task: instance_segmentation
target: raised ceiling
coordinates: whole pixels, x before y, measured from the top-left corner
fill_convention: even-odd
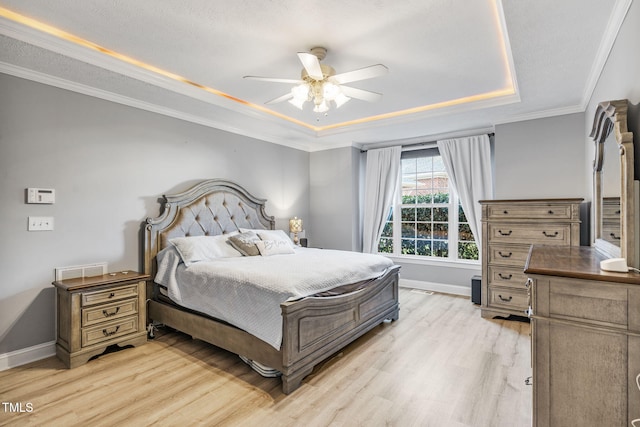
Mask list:
[[[77,0],[0,0],[0,72],[11,74],[263,140],[311,151],[351,145],[383,144],[390,141],[431,139],[440,135],[492,128],[499,123],[584,111],[631,1],[571,0],[510,1],[490,0],[374,0],[314,0],[232,1],[190,0],[159,2],[151,0],[125,1]],[[390,69],[386,76],[349,84],[358,88],[383,93],[383,99],[374,103],[354,100],[325,114],[312,113],[310,104],[302,111],[286,102],[267,106],[263,103],[288,92],[291,85],[245,80],[245,74],[298,79],[302,67],[295,53],[319,46],[328,50],[325,62],[339,73],[381,63]]]

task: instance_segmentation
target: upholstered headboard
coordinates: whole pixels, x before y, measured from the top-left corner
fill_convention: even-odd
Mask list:
[[[203,181],[184,192],[173,195],[165,195],[161,215],[157,218],[147,218],[144,227],[144,271],[154,277],[156,268],[155,257],[158,252],[168,245],[171,238],[188,236],[217,235],[228,233],[242,228],[253,229],[274,229],[275,221],[272,216],[267,216],[265,212],[266,199],[260,199],[252,195],[239,185],[233,182],[219,179]]]

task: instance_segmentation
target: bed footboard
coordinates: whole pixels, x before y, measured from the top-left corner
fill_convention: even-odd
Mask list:
[[[393,266],[373,284],[364,289],[349,294],[332,297],[306,298],[300,301],[288,302],[281,305],[284,323],[282,374],[283,391],[288,394],[298,388],[303,378],[312,372],[313,367],[387,319],[397,320],[399,316],[398,279],[399,266]]]

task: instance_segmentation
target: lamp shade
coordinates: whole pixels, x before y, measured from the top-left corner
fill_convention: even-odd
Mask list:
[[[303,223],[302,219],[300,219],[296,217],[295,217],[289,220],[289,222],[290,232],[297,233],[301,232],[302,230]]]

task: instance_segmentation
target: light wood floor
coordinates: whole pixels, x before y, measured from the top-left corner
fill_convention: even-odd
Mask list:
[[[478,308],[466,298],[440,294],[427,294],[401,289],[400,295],[401,309],[399,321],[381,325],[316,368],[299,389],[288,396],[281,392],[279,379],[263,379],[234,355],[179,333],[162,332],[146,345],[108,354],[70,371],[54,357],[0,373],[0,401],[32,405],[32,412],[7,412],[0,405],[0,425],[109,426],[119,425],[234,426],[464,426],[518,427],[531,425],[531,389],[524,380],[531,375],[530,358],[529,323],[482,319]]]

